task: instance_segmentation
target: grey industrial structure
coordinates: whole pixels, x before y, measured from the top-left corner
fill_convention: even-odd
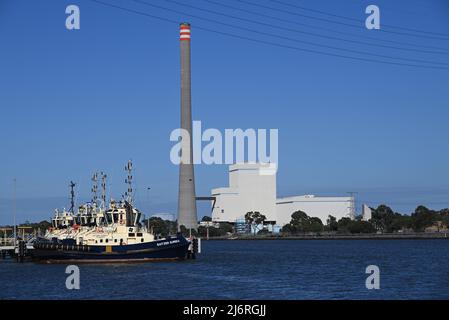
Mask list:
[[[197,214],[196,201],[195,184],[193,160],[192,143],[192,120],[191,97],[191,63],[190,32],[190,24],[186,23],[180,23],[180,43],[181,65],[181,129],[188,133],[188,137],[183,136],[181,144],[181,152],[189,151],[189,155],[187,163],[182,162],[184,158],[181,154],[181,159],[179,175],[179,188],[178,211],[178,227],[184,226],[188,229],[197,229]]]

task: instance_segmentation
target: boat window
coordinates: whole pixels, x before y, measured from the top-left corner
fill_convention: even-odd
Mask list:
[[[117,239],[114,239],[115,244],[117,241]]]
[[[135,237],[135,233],[129,233],[129,237]]]
[[[142,237],[141,242],[144,242],[144,239]]]
[[[100,243],[104,242],[103,241],[103,239],[100,239]]]
[[[105,242],[108,243],[108,239],[106,239]]]
[[[144,235],[141,233],[137,233],[137,237],[142,237]]]

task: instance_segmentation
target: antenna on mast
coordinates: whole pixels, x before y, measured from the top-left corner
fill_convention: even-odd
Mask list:
[[[92,196],[93,194],[92,202],[95,206],[96,208],[98,199],[97,193],[98,191],[98,172],[95,172],[92,178],[93,185],[92,188]]]
[[[106,183],[107,175],[102,172],[101,173],[101,179],[102,181],[101,186],[102,190],[101,201],[101,207],[104,209],[106,206]]]
[[[125,183],[129,184],[128,185],[128,189],[126,193],[125,194],[125,200],[131,204],[133,203],[133,193],[132,182],[133,178],[132,174],[133,166],[132,160],[129,160],[126,166],[125,167],[125,171],[129,172],[128,173],[128,176],[126,180],[125,178]]]
[[[69,184],[70,189],[70,193],[71,205],[69,212],[74,213],[75,203],[75,194],[74,189],[76,185],[73,181],[70,181],[70,186]]]

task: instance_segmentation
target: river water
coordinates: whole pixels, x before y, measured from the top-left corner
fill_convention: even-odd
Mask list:
[[[449,299],[449,240],[329,240],[237,241],[203,241],[202,252],[198,260],[181,262],[110,265],[80,265],[80,290],[67,290],[66,284],[66,265],[48,265],[32,263],[19,264],[8,260],[0,261],[0,299],[116,299],[120,300],[135,299],[185,299],[189,300],[218,299],[276,300],[330,299]],[[365,283],[367,278],[366,269],[368,265],[377,265],[380,271],[380,290],[367,290]]]

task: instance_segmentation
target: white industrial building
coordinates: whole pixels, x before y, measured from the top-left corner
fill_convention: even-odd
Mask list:
[[[244,218],[245,214],[250,211],[258,211],[266,216],[268,221],[275,222],[277,218],[276,213],[276,174],[262,174],[261,170],[262,166],[258,164],[237,164],[229,166],[229,187],[214,189],[212,191],[212,197],[216,197],[216,200],[212,215],[213,221],[222,222],[235,222],[236,220]]]
[[[362,207],[362,220],[365,221],[370,221],[372,218],[372,211],[370,207],[368,205],[364,204]]]
[[[353,206],[353,197],[320,197],[313,195],[303,195],[301,196],[297,196],[281,198],[278,198],[276,203],[277,217],[277,224],[282,226],[286,224],[290,223],[292,213],[299,210],[305,212],[308,216],[320,218],[324,225],[325,224],[330,214],[339,220],[344,217],[348,217],[353,218],[352,210]]]
[[[276,174],[267,174],[266,166],[258,164],[238,164],[229,166],[229,187],[214,189],[212,191],[212,196],[216,199],[212,214],[213,221],[218,222],[235,222],[236,220],[243,219],[246,213],[250,211],[258,211],[267,217],[266,222],[282,226],[289,223],[294,212],[300,210],[312,217],[319,217],[325,225],[329,215],[335,216],[338,220],[344,217],[354,218],[354,213],[355,209],[353,197],[320,197],[312,195],[303,195],[281,198],[277,198],[276,191]]]

